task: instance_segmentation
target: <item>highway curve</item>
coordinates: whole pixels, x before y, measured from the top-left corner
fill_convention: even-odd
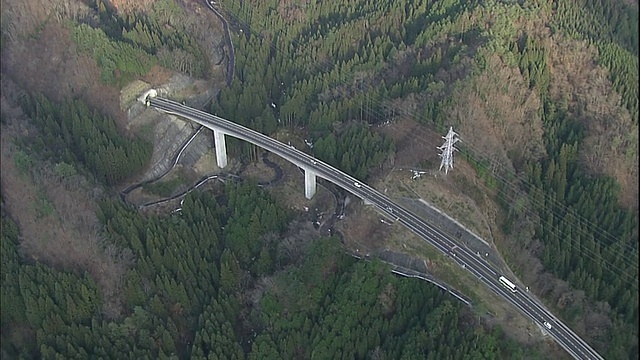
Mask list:
[[[418,216],[367,184],[305,153],[256,131],[217,116],[197,110],[168,99],[154,97],[149,99],[149,105],[160,111],[182,117],[212,129],[216,129],[236,138],[250,142],[284,158],[300,167],[313,171],[316,176],[327,180],[348,191],[385,212],[444,254],[451,256],[453,260],[480,280],[485,286],[510,303],[546,331],[562,347],[576,359],[589,359],[600,360],[604,358],[552,313],[532,294],[516,287],[508,288],[500,283],[500,270],[496,268],[481,255],[470,250],[455,237],[450,235],[427,220]]]

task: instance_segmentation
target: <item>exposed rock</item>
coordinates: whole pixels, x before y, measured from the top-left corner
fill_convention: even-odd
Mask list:
[[[197,124],[174,116],[165,114],[134,100],[140,94],[150,89],[151,85],[142,81],[136,81],[123,89],[120,96],[121,105],[128,115],[127,129],[153,142],[154,149],[148,170],[138,181],[147,181],[156,179],[170,170],[174,165],[178,154],[183,146],[199,128]],[[197,80],[183,74],[174,74],[168,82],[157,87],[164,96],[184,103],[195,108],[204,109],[219,90],[203,80]],[[191,167],[197,174],[198,170],[194,165],[205,155],[213,151],[213,141],[209,130],[204,129],[189,145],[180,156],[180,164]]]

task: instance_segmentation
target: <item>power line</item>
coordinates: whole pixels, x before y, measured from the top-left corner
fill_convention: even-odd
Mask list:
[[[453,169],[453,151],[458,149],[454,148],[455,143],[459,141],[458,134],[453,131],[453,127],[450,127],[449,131],[445,137],[444,135],[445,143],[441,146],[437,148],[442,151],[439,155],[442,159],[439,170],[442,170],[443,166],[445,169],[445,174],[447,174],[449,169]]]
[[[626,269],[621,268],[614,264],[610,263],[603,259],[603,255],[595,252],[584,246],[578,244],[574,245],[572,241],[568,244],[574,249],[581,253],[581,255],[588,259],[595,261],[599,260],[602,267],[608,270],[613,274],[619,275],[626,282],[636,287],[638,286],[637,283],[633,283],[624,278],[629,276],[632,280],[634,276]],[[481,181],[482,186],[490,192],[494,192],[498,196],[504,201],[508,203],[512,203],[519,199],[516,194],[511,195],[498,187],[494,189],[488,187],[485,183]],[[532,217],[537,218],[539,222],[551,226],[556,234],[568,236],[567,232],[558,228],[552,224],[549,220],[544,219],[533,210],[526,209],[528,214]],[[627,266],[637,268],[637,264],[633,262],[632,257],[623,257],[623,262],[625,262]],[[415,137],[417,141],[423,141],[415,134],[410,134],[410,136]],[[556,219],[558,216],[556,213]]]
[[[570,211],[566,206],[555,199],[550,198],[550,205],[557,207],[566,214],[590,226],[592,231],[598,233],[602,240],[607,239],[611,242],[618,242],[616,238],[605,230],[601,229],[598,225],[589,220],[584,218],[580,215]],[[489,157],[488,161],[490,162],[492,167],[496,168],[503,169],[510,175],[517,177],[522,183],[532,187],[533,185],[531,184],[519,174],[509,171],[509,169],[505,169],[501,163],[497,163],[493,158]],[[310,66],[320,71],[330,72],[337,66],[326,58],[322,64],[312,64]],[[248,31],[262,39],[262,35],[252,30],[248,24],[240,19],[238,15],[227,9],[236,19],[240,23],[244,24]],[[349,79],[353,79],[353,75],[340,73],[338,74],[339,84],[346,84]],[[467,144],[466,147],[477,154],[484,154],[481,150],[474,148],[472,144]],[[368,98],[368,101],[375,103],[383,108],[388,108],[385,104],[380,101]],[[344,95],[348,95],[345,89],[338,87],[333,89]],[[405,110],[406,114],[413,117],[418,117],[413,110]],[[274,43],[269,43],[270,48],[283,53],[282,49],[278,49]],[[354,91],[367,95],[361,88],[355,89]],[[296,40],[291,41],[298,47],[300,42]],[[434,131],[425,126],[430,131]],[[486,157],[484,160],[487,161]]]
[[[617,239],[606,231],[600,228],[592,222],[571,211],[563,204],[558,202],[556,199],[550,198],[551,205],[560,210],[584,224],[591,226],[591,229],[599,233],[601,241],[607,239],[611,241],[611,245],[615,245],[619,244]],[[319,72],[330,72],[335,69],[336,65],[327,59],[321,63],[310,64]],[[238,22],[244,24],[249,33],[262,39],[262,35],[256,32],[236,14],[227,9],[226,11],[234,16]],[[338,85],[346,85],[348,81],[354,79],[353,74],[337,73]],[[383,108],[389,108],[383,102],[370,98],[368,93],[366,93],[361,89],[352,90],[358,92],[367,96],[367,100]],[[493,178],[497,178],[504,184],[512,188],[511,181],[492,171]],[[477,154],[483,154],[484,152],[467,143],[466,148]],[[494,167],[506,170],[500,163],[496,163],[494,159],[488,159],[489,163]],[[528,183],[522,176],[516,173],[507,173],[514,176],[524,183]],[[345,89],[338,87],[333,88],[343,95],[349,95]],[[405,114],[408,116],[418,117],[413,110],[405,110]],[[273,42],[267,45],[278,52],[283,53],[282,49],[278,49]],[[600,254],[594,254],[604,265],[606,263]],[[300,42],[296,40],[292,40],[293,45],[300,46]],[[479,166],[484,166],[480,160],[472,159],[477,162]],[[427,126],[423,127],[428,131],[436,133]],[[552,209],[553,213],[557,216],[559,215],[556,211]],[[383,97],[382,100],[389,100],[389,97]],[[576,249],[584,252],[589,249],[583,249]],[[372,109],[376,114],[380,112]],[[541,220],[535,212],[532,212]],[[579,231],[585,231],[578,227]],[[589,257],[595,261],[595,257]],[[470,153],[469,156],[474,156]],[[556,231],[561,231],[557,228]],[[528,184],[532,187],[534,185]],[[630,248],[628,244],[626,246]]]
[[[604,269],[609,271],[610,274],[619,276],[626,283],[628,283],[637,288],[637,283],[633,283],[629,278],[633,279],[633,275],[629,275],[632,273],[627,269],[622,269],[617,265],[609,263],[602,259],[601,255],[589,250],[588,248],[581,248],[579,244],[568,243],[570,247],[582,253],[582,256],[586,259],[596,261],[600,260],[600,264]],[[491,192],[495,192],[497,196],[508,202],[517,200],[515,195],[510,195],[503,191],[498,189],[493,189],[488,187],[482,182],[482,186]],[[534,217],[537,217],[541,223],[552,225],[549,221],[541,218],[534,211],[533,213],[529,211],[528,213]],[[566,235],[565,231],[556,228],[555,234],[560,233]]]
[[[477,166],[482,167],[497,180],[501,181],[502,185],[509,187],[512,191],[517,192],[521,191],[521,189],[511,181],[498,173],[491,171],[488,166],[483,165],[482,162],[475,159],[471,159]],[[556,209],[551,209],[556,218],[559,218],[565,216],[572,216],[577,220],[587,225],[591,222],[587,221],[589,220],[579,219],[574,215],[574,211],[566,206],[560,214]],[[546,201],[557,201],[554,197],[545,193],[539,188],[532,185],[532,188],[540,190],[545,198]],[[425,141],[423,137],[417,137],[414,133],[406,134],[415,138],[418,141],[426,145],[427,149],[430,146]],[[603,241],[601,245],[610,246],[614,246],[620,243],[619,239],[611,238],[615,241],[609,244]],[[531,203],[540,207],[545,205],[545,203],[535,202],[531,199],[528,199]],[[630,245],[625,243],[626,249],[633,251],[638,250]],[[580,228],[578,230],[585,236],[588,229],[584,230]],[[398,133],[397,130],[391,127],[392,131]],[[628,254],[627,257],[632,257],[634,254]],[[531,212],[534,214],[539,218],[539,216],[535,212]],[[421,129],[425,129],[423,126]]]
[[[489,167],[484,165],[481,160],[474,158],[472,153],[466,153],[477,166],[482,167],[492,176],[513,190],[517,192],[522,190],[516,185],[514,185],[512,180],[505,177],[498,172],[490,171]],[[584,224],[592,227],[595,226],[592,222],[583,218],[579,218],[575,216],[575,210],[567,207],[563,205],[562,207],[555,206],[560,209],[554,209],[554,213],[557,217],[566,216],[572,216],[578,221]],[[616,244],[620,242],[620,239],[614,238],[612,235],[607,238],[601,239],[602,245],[608,246]],[[547,202],[559,203],[553,196],[543,193]],[[628,244],[625,243],[627,250],[636,251],[637,249]],[[423,125],[421,129],[435,133],[435,132]],[[425,144],[424,138],[416,139],[424,144]],[[530,188],[541,190],[543,189],[530,185]],[[516,178],[522,181],[520,182],[527,182],[519,176]],[[603,240],[608,240],[612,243],[608,244]],[[536,203],[539,206],[543,206],[546,204]],[[596,234],[597,235],[603,236],[609,234]],[[375,109],[369,108],[371,111],[375,112]],[[583,233],[587,230],[581,230]],[[415,134],[407,134],[412,136]],[[558,210],[561,211],[559,214]],[[391,129],[395,130],[393,127]]]
[[[596,224],[590,220],[578,214],[573,212],[564,204],[552,197],[550,197],[546,200],[553,206],[557,208],[565,214],[584,224],[588,225],[595,233],[601,237],[601,240],[607,240],[613,243],[617,242],[619,240],[607,231],[601,228]],[[480,160],[475,159],[481,166],[483,161],[488,161],[492,169],[501,169],[507,172],[507,176],[513,176],[519,180],[523,184],[531,188],[543,190],[532,184],[520,174],[513,172],[502,165],[502,163],[497,162],[490,156],[484,156],[484,158]],[[469,149],[472,153],[483,155],[488,155],[480,149],[475,148],[467,141],[465,141],[465,148]],[[437,134],[434,130],[430,129],[428,125],[423,126],[423,128],[432,133]],[[407,116],[416,117],[415,113],[411,113],[407,112]],[[636,251],[637,248],[630,247],[627,243],[628,249]],[[494,174],[498,174],[495,170],[490,172]],[[386,104],[380,104],[385,108]],[[510,182],[509,178],[504,181]],[[375,112],[377,110],[371,109]]]
[[[238,21],[244,24],[245,24],[246,28],[249,32],[250,33],[254,33],[250,26],[241,20],[237,16],[235,17],[239,20]],[[332,63],[327,60],[326,60],[324,65],[328,65],[327,67],[331,69],[335,68],[335,64]],[[618,241],[614,237],[605,232],[603,232],[605,236],[608,235],[612,242]],[[583,223],[590,224],[597,229],[597,225],[593,224],[589,221],[587,220],[583,220]],[[414,112],[412,111],[405,111],[406,116],[407,115],[411,115],[415,116]],[[346,90],[339,88],[337,89],[341,94],[346,94]],[[277,47],[272,43],[268,45],[275,50],[278,51]],[[472,146],[468,146],[466,147],[481,153],[482,152],[476,149],[475,148],[474,150]],[[312,66],[321,70],[319,65],[315,64],[312,64]],[[377,103],[383,107],[383,108],[387,106],[381,103],[382,102],[377,102]],[[296,45],[300,45],[298,41],[297,40],[293,40],[293,41]],[[349,76],[343,76],[343,74],[338,74],[342,78],[347,77]],[[523,180],[520,175],[515,174],[516,176],[522,180]],[[575,216],[572,211],[568,213],[572,216]],[[491,158],[490,163],[494,164],[494,160],[492,159]],[[363,93],[362,89],[358,89],[358,92]],[[375,102],[377,101],[368,98],[369,101],[371,101]],[[256,34],[257,37],[258,35],[261,39],[262,38],[260,34]],[[428,132],[429,131],[434,131],[427,127]],[[346,81],[342,81],[342,85],[343,84],[347,81],[345,80]],[[503,167],[499,164],[498,164],[500,168],[502,168]]]

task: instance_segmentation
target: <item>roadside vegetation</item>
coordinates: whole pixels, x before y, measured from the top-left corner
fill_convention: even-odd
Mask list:
[[[298,4],[269,1],[254,2],[230,1],[223,3],[227,13],[237,21],[237,77],[233,87],[223,90],[213,111],[269,133],[258,121],[272,102],[279,105],[273,112],[283,126],[306,128],[311,138],[321,139],[314,155],[355,174],[348,165],[331,158],[345,143],[324,140],[326,136],[341,136],[348,122],[372,125],[410,115],[443,135],[447,126],[459,124],[465,137],[460,146],[466,158],[486,180],[487,187],[497,190],[497,201],[502,205],[505,216],[500,222],[507,238],[538,244],[532,255],[540,259],[539,277],[548,272],[582,291],[588,301],[558,301],[558,310],[570,324],[582,323],[593,312],[606,314],[611,323],[596,325],[593,341],[605,357],[622,358],[637,356],[638,310],[638,214],[633,208],[620,207],[621,190],[609,168],[595,164],[593,158],[604,157],[625,168],[637,180],[638,54],[637,7],[619,2],[586,1],[581,4],[569,1],[514,4],[491,2],[481,5],[466,1],[370,3],[356,0],[338,3]],[[556,33],[551,36],[589,42],[596,51],[595,62],[607,68],[612,88],[620,96],[622,108],[605,109],[605,114],[620,114],[608,120],[585,117],[585,99],[570,100],[553,80],[560,49],[549,43],[550,34],[532,29],[541,26],[543,17]],[[515,69],[523,81],[529,98],[535,98],[538,104],[519,127],[517,120],[507,115],[499,126],[500,103],[488,103],[489,130],[474,125],[474,118],[460,118],[463,89],[476,86],[476,79],[492,69],[497,60],[503,67]],[[604,136],[597,123],[630,131],[614,134],[612,141],[594,142],[593,137]],[[507,148],[484,151],[483,136],[500,142]],[[385,157],[374,163],[361,163],[370,174],[385,163]],[[366,159],[375,159],[370,142],[361,142]],[[494,89],[476,93],[487,104]],[[555,296],[553,287],[539,286],[544,294]],[[607,154],[597,148],[611,145],[615,154]],[[594,156],[579,156],[584,146]],[[527,272],[516,263],[510,264],[519,271]],[[604,301],[612,310],[601,308]]]
[[[505,337],[500,328],[485,329],[468,309],[435,287],[413,280],[395,277],[383,264],[358,262],[342,252],[338,238],[305,238],[286,232],[289,215],[262,191],[253,185],[228,185],[219,199],[207,193],[188,195],[180,213],[172,216],[146,217],[117,201],[106,200],[101,206],[99,217],[106,226],[106,232],[120,247],[130,249],[137,260],[127,272],[123,289],[126,312],[122,319],[110,321],[100,317],[102,302],[97,285],[86,275],[56,270],[42,264],[28,264],[21,261],[18,251],[20,233],[16,224],[3,216],[2,251],[2,327],[18,337],[3,338],[3,354],[13,357],[40,358],[102,356],[108,358],[223,358],[227,359],[288,358],[397,358],[418,356],[430,359],[447,357],[498,358],[543,358],[535,349],[525,349]]]

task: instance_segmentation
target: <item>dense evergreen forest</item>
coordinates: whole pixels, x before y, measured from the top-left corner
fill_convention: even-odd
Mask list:
[[[108,5],[102,0],[93,0],[89,2],[97,12],[99,20],[97,28],[94,22],[87,19],[80,19],[74,23],[72,39],[80,51],[90,54],[94,57],[101,71],[100,81],[106,84],[123,86],[138,77],[148,72],[151,67],[156,64],[197,77],[206,75],[208,62],[195,38],[190,32],[190,23],[184,20],[187,16],[185,10],[172,0],[160,0],[155,3],[152,10],[147,13],[118,14],[112,6]]]
[[[441,133],[452,121],[446,111],[459,105],[453,93],[486,69],[489,55],[499,54],[507,65],[517,68],[543,102],[539,115],[543,122],[545,155],[540,159],[511,158],[515,170],[496,171],[471,144],[461,142],[461,154],[498,194],[507,217],[502,225],[506,233],[517,237],[521,224],[532,223],[533,236],[545,246],[539,257],[546,270],[585,293],[593,307],[609,307],[610,325],[602,334],[586,334],[606,359],[638,358],[638,213],[618,206],[619,185],[611,178],[589,174],[578,160],[586,132],[566,99],[550,95],[549,51],[540,35],[516,29],[515,20],[547,16],[553,34],[587,41],[597,47],[597,60],[606,70],[634,124],[638,125],[638,8],[621,1],[580,0],[516,2],[498,1],[368,1],[364,0],[291,2],[227,0],[220,7],[233,25],[237,67],[233,84],[222,91],[210,111],[270,135],[281,128],[305,128],[314,144],[313,154],[363,180],[392,163],[396,144],[369,126],[404,114]],[[230,184],[216,195],[206,192],[189,194],[179,214],[146,217],[116,200],[104,200],[100,213],[105,237],[133,253],[136,261],[125,277],[123,319],[106,319],[99,289],[88,274],[61,271],[22,259],[18,251],[20,230],[2,213],[2,349],[9,357],[38,358],[187,358],[542,358],[534,349],[523,349],[504,337],[499,327],[485,330],[467,310],[432,286],[391,276],[381,263],[360,263],[340,254],[338,239],[315,239],[305,246],[284,240],[292,215],[253,184]],[[75,19],[71,36],[79,50],[92,55],[100,67],[102,83],[121,86],[147,72],[155,64],[196,76],[207,76],[209,63],[183,20],[188,14],[173,0],[158,0],[150,13],[120,14],[100,0],[92,2],[98,19]],[[148,162],[151,144],[120,137],[112,120],[91,110],[78,99],[56,104],[39,95],[26,96],[21,104],[43,136],[20,143],[24,152],[71,166],[107,185],[117,184],[140,171]],[[570,325],[585,315],[585,308],[573,307],[560,310]],[[231,150],[251,157],[254,149],[238,142]],[[28,167],[25,157],[15,156],[16,165]],[[523,191],[522,201],[510,201]]]
[[[105,200],[101,206],[100,217],[107,235],[120,246],[133,252],[137,262],[127,273],[124,289],[125,317],[115,321],[104,318],[99,289],[87,274],[59,271],[38,263],[25,263],[18,253],[19,229],[8,217],[2,217],[2,350],[10,358],[125,358],[262,359],[285,358],[343,359],[366,358],[488,359],[503,358],[543,358],[535,349],[523,349],[503,335],[499,327],[484,330],[470,311],[438,288],[415,280],[395,277],[382,264],[361,262],[342,254],[338,238],[303,239],[303,244],[281,240],[291,216],[254,184],[229,184],[218,197],[206,192],[188,195],[179,214],[147,217],[117,201]],[[6,329],[23,334],[9,342]]]
[[[597,61],[609,69],[610,79],[636,125],[638,120],[638,9],[617,1],[575,1],[510,3],[491,1],[482,3],[455,1],[374,2],[353,0],[344,2],[311,2],[307,5],[289,4],[283,6],[276,1],[225,1],[223,7],[239,28],[236,40],[237,80],[231,88],[222,91],[219,103],[213,106],[214,111],[232,119],[255,119],[255,115],[268,110],[268,103],[279,104],[274,114],[284,126],[306,126],[314,138],[322,138],[317,156],[359,176],[367,176],[350,168],[348,161],[338,161],[333,157],[344,144],[325,137],[341,135],[334,124],[352,121],[366,123],[382,122],[407,109],[393,109],[390,104],[394,99],[423,98],[409,114],[440,132],[451,121],[444,110],[458,105],[451,92],[468,78],[483,71],[489,54],[498,54],[519,70],[544,102],[540,115],[543,121],[546,156],[542,160],[513,158],[516,172],[491,174],[488,161],[471,146],[460,144],[465,156],[487,180],[491,188],[498,188],[505,211],[511,215],[504,225],[505,231],[516,231],[514,224],[524,219],[535,222],[535,236],[545,244],[540,259],[546,268],[578,289],[583,289],[590,301],[605,301],[611,306],[613,326],[609,334],[596,340],[599,349],[613,358],[637,357],[638,311],[638,211],[621,209],[617,201],[619,189],[613,179],[590,175],[580,166],[577,155],[584,137],[582,126],[571,114],[566,99],[549,96],[548,50],[539,36],[522,33],[513,24],[514,19],[540,16],[542,12],[552,14],[550,21],[553,30],[569,37],[587,40],[596,46],[599,53]],[[569,322],[585,316],[583,308],[562,309]],[[512,200],[522,190],[529,195],[524,207],[515,208]],[[490,13],[493,24],[488,31],[484,20]],[[442,81],[443,68],[451,75]],[[371,152],[364,146],[364,153],[371,159]]]
[[[91,111],[81,100],[73,100],[69,99],[63,104],[58,105],[41,95],[25,95],[22,99],[22,107],[24,111],[33,121],[39,130],[39,135],[23,139],[24,148],[33,154],[45,154],[49,159],[58,163],[71,164],[79,163],[101,182],[108,185],[114,185],[140,172],[148,164],[152,150],[152,144],[140,139],[126,139],[117,130],[114,120],[101,115],[95,111]]]

